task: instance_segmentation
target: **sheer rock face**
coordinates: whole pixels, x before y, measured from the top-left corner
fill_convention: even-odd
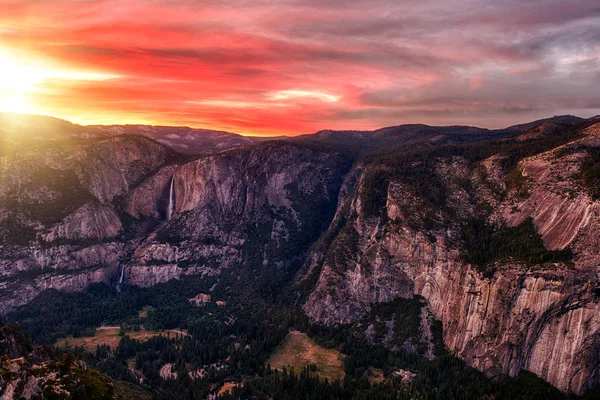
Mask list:
[[[117,196],[125,194],[128,190],[140,182],[149,174],[154,172],[165,163],[172,153],[169,149],[151,141],[138,138],[133,139],[117,137],[106,141],[100,146],[90,148],[85,155],[86,159],[78,175],[92,195],[103,203],[110,202]]]
[[[50,146],[46,149],[37,148],[2,158],[0,177],[3,184],[0,190],[0,199],[11,204],[27,205],[49,202],[61,195],[61,191],[74,189],[60,185],[61,183],[81,186],[85,193],[103,203],[111,202],[115,197],[123,194],[161,166],[174,154],[171,150],[151,140],[139,137],[122,136],[100,140],[92,140],[88,143],[76,142],[67,142]],[[61,182],[60,171],[65,173],[74,174],[76,178],[65,182]]]
[[[66,217],[62,222],[55,225],[39,235],[47,242],[52,242],[59,239],[68,239],[72,240],[85,239],[97,239],[112,238],[118,235],[122,228],[119,217],[113,207],[97,203],[88,203],[79,208],[73,213]]]
[[[0,288],[0,314],[28,302],[45,289],[80,290],[95,282],[110,282],[127,252],[122,237],[123,227],[115,201],[167,161],[173,152],[157,143],[145,138],[124,136],[99,140],[79,141],[63,140],[46,147],[27,149],[0,158]]]
[[[174,279],[178,280],[185,276],[194,275],[208,275],[210,276],[219,274],[220,270],[201,266],[194,266],[186,268],[182,268],[175,264],[163,264],[159,265],[136,265],[126,268],[127,283],[142,287],[150,287],[157,284],[167,282]]]
[[[128,193],[124,202],[124,209],[127,213],[135,218],[139,218],[148,217],[161,220],[166,219],[166,213],[169,188],[173,175],[178,168],[178,165],[170,165],[163,168]]]
[[[299,145],[267,144],[222,153],[179,165],[167,163],[171,153],[161,145],[144,138],[119,137],[86,144],[21,154],[5,161],[2,178],[7,184],[0,193],[0,235],[5,234],[6,244],[0,245],[0,312],[4,313],[28,302],[45,289],[82,290],[93,282],[119,282],[122,269],[126,282],[145,287],[189,275],[216,274],[224,268],[243,265],[283,267],[301,257],[324,229],[335,211],[339,189],[348,165],[337,155]],[[173,182],[173,218],[167,221],[171,182]],[[37,169],[33,164],[34,155],[39,158]]]
[[[339,188],[347,168],[338,155],[310,150],[297,145],[267,144],[208,156],[181,166],[173,173],[175,210],[172,220],[166,222],[153,234],[137,247],[126,271],[127,280],[130,274],[137,284],[144,286],[189,274],[202,274],[242,265],[285,267],[289,263],[302,256],[321,231],[325,229],[335,210]],[[158,279],[155,272],[161,264],[170,271]],[[178,266],[183,272],[172,272],[173,265]],[[315,218],[315,214],[321,214],[323,218]],[[130,198],[138,196],[135,190]]]
[[[522,175],[527,181],[528,196],[524,200],[514,199],[509,203],[504,203],[501,212],[501,218],[507,222],[509,226],[519,225],[525,218],[532,217],[538,232],[542,237],[546,248],[553,250],[562,249],[571,244],[580,231],[590,224],[591,218],[599,212],[598,204],[592,201],[581,189],[575,181],[575,177],[583,160],[586,155],[581,146],[589,145],[589,139],[582,142],[574,143],[534,157],[529,158],[521,162]]]
[[[384,218],[366,216],[361,201],[364,177],[359,179],[356,189],[341,200],[331,231],[335,229],[335,221],[348,220],[328,246],[319,246],[308,258],[304,272],[307,276],[318,271],[318,281],[303,308],[313,321],[329,325],[353,323],[361,318],[374,302],[388,301],[398,297],[424,296],[434,314],[443,323],[445,344],[461,358],[490,376],[515,376],[522,368],[532,371],[562,390],[580,393],[600,383],[600,317],[599,281],[600,263],[600,202],[592,200],[577,180],[579,166],[586,155],[584,146],[598,145],[589,138],[525,160],[518,165],[527,184],[526,194],[511,191],[505,198],[494,195],[494,187],[503,187],[505,178],[495,167],[496,159],[488,159],[480,163],[488,172],[482,181],[476,169],[468,173],[471,181],[479,181],[476,193],[470,195],[452,187],[452,177],[464,179],[464,163],[459,160],[441,161],[438,170],[445,173],[444,184],[448,193],[448,208],[458,216],[462,210],[474,210],[483,205],[493,210],[489,218],[508,226],[516,226],[530,216],[547,249],[573,248],[575,256],[572,264],[527,265],[509,260],[496,263],[494,277],[486,278],[474,267],[463,262],[457,246],[458,226],[450,222],[445,227],[427,230],[413,220],[415,215],[423,215],[427,205],[409,186],[400,181],[389,182]]]
[[[26,304],[43,291],[51,288],[68,291],[77,291],[84,290],[89,284],[103,282],[108,283],[117,273],[118,266],[125,253],[123,243],[108,243],[92,245],[82,248],[72,245],[62,245],[43,248],[36,244],[26,247],[19,247],[19,259],[0,259],[0,314],[4,314],[19,306]]]

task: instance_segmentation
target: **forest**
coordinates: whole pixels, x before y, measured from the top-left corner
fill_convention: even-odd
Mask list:
[[[394,346],[393,350],[376,339],[370,343],[362,330],[355,326],[325,327],[310,324],[302,312],[287,300],[291,297],[280,292],[277,301],[267,301],[255,290],[209,290],[216,281],[195,277],[172,282],[145,289],[123,285],[118,289],[102,284],[95,285],[81,293],[47,291],[27,306],[6,316],[9,323],[18,324],[38,343],[52,344],[60,337],[91,336],[100,325],[119,325],[122,336],[116,348],[98,345],[93,352],[77,346],[65,349],[116,381],[134,384],[151,393],[154,399],[203,398],[218,391],[227,382],[232,390],[222,393],[221,398],[294,399],[524,399],[568,398],[560,392],[531,373],[524,372],[518,377],[493,382],[446,351],[442,341],[441,323],[434,324],[435,359],[429,360],[419,353]],[[342,381],[329,382],[320,378],[309,366],[302,370],[274,370],[266,361],[291,329],[305,332],[322,347],[338,349],[345,356],[343,366],[345,375]],[[418,314],[424,302],[417,298],[378,304],[358,327],[372,322],[377,330],[385,329],[377,322],[393,317],[395,326],[393,343],[400,344],[412,339],[417,345],[420,331]],[[126,333],[142,329],[174,329],[182,330],[185,334],[156,336],[144,341],[132,339]],[[187,300],[200,292],[210,293],[212,299],[223,301],[219,306],[214,300],[198,307]],[[399,368],[417,374],[408,384],[394,374]],[[369,371],[373,369],[381,370],[386,380],[379,382],[369,381]],[[148,310],[146,315],[140,316],[141,309]],[[168,376],[165,380],[164,371],[167,364]],[[598,393],[587,394],[589,400]],[[283,293],[290,288],[280,288]]]

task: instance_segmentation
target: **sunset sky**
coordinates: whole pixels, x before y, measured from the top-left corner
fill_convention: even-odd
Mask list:
[[[600,2],[594,0],[471,1],[325,0],[236,1],[168,0],[101,1],[79,0],[0,0],[0,111],[33,112],[61,117],[79,123],[144,123],[189,126],[228,130],[244,134],[272,135],[309,133],[321,129],[367,129],[413,122],[444,125],[459,124],[499,127],[564,113],[587,117],[600,113]]]

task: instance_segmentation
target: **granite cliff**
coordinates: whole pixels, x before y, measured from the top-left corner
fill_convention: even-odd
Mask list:
[[[412,176],[391,171],[394,166],[389,160],[357,169],[357,177],[350,179],[355,186],[341,199],[331,230],[338,233],[309,257],[300,280],[318,275],[317,285],[304,305],[305,312],[315,321],[325,324],[350,324],[359,320],[373,303],[390,301],[398,297],[424,296],[432,313],[443,323],[445,344],[460,357],[490,376],[515,376],[522,368],[532,371],[562,390],[581,393],[599,383],[600,297],[599,269],[600,205],[593,186],[586,186],[581,177],[586,161],[599,151],[598,133],[600,126],[596,124],[571,137],[566,133],[560,145],[518,160],[509,170],[503,169],[501,162],[512,155],[507,153],[472,155],[482,149],[471,148],[471,154],[461,156],[455,152],[421,153],[408,160],[416,172],[425,174],[428,184]],[[465,261],[464,228],[475,216],[504,229],[516,229],[531,223],[549,262],[530,262],[518,257],[500,256],[482,266]],[[380,186],[380,203],[373,209],[371,195],[376,187],[378,173],[386,176],[385,184]],[[569,260],[552,259],[554,254],[565,256],[564,248],[573,253]],[[522,138],[526,134],[513,137],[515,141],[532,140]],[[531,240],[530,235],[516,240]]]
[[[28,302],[45,289],[79,291],[96,282],[133,284],[147,286],[192,274],[219,274],[222,270],[243,265],[274,268],[297,262],[327,225],[335,210],[339,187],[350,164],[348,157],[298,143],[272,142],[208,155],[184,156],[145,136],[125,134],[84,139],[66,134],[46,145],[20,147],[3,157],[0,172],[0,238],[0,310],[4,313]]]

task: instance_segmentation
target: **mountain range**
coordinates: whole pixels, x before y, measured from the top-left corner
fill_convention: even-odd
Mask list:
[[[440,322],[444,345],[456,356],[493,379],[518,375],[523,369],[532,372],[565,393],[582,394],[600,384],[600,119],[559,116],[496,130],[465,126],[402,125],[370,131],[324,131],[296,137],[252,138],[225,132],[178,127],[124,126],[81,126],[49,117],[2,115],[0,121],[0,311],[3,315],[23,309],[47,290],[79,292],[96,283],[148,287],[193,276],[230,282],[224,277],[235,276],[239,288],[286,286],[312,324],[327,327],[356,327],[374,343],[386,341],[373,333],[377,324],[363,322],[377,304],[412,298],[423,299],[425,305],[420,312],[421,354],[433,358],[432,329]]]

